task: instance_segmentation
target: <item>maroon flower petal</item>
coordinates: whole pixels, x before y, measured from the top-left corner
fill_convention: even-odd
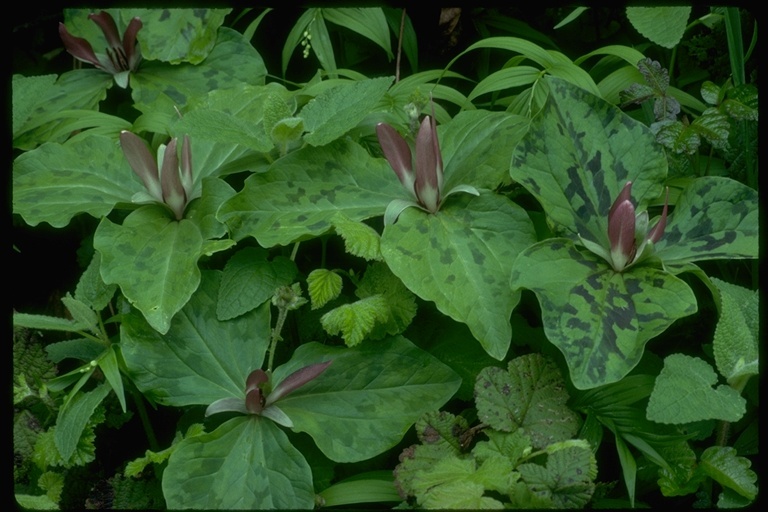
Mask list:
[[[141,60],[141,53],[137,41],[137,32],[144,26],[139,17],[134,17],[130,22],[123,36],[123,40],[122,45],[128,60],[129,69],[133,71],[136,69]]]
[[[129,164],[134,171],[142,180],[147,190],[153,198],[159,201],[163,202],[162,192],[156,160],[150,152],[145,142],[135,134],[127,131],[122,131],[120,135],[121,146],[124,154]]]
[[[90,13],[88,17],[96,23],[102,30],[109,46],[114,49],[118,48],[122,48],[122,44],[120,40],[119,33],[115,22],[112,16],[107,11],[102,11],[98,14]]]
[[[648,239],[655,243],[659,241],[663,235],[666,226],[668,209],[669,188],[667,186],[665,202],[660,219],[651,231],[649,232]]]
[[[250,413],[255,414],[259,414],[263,411],[265,403],[261,390],[262,389],[256,388],[251,390],[246,393],[246,408]]]
[[[176,151],[177,139],[173,138],[168,144],[165,150],[160,176],[162,188],[163,200],[174,212],[178,221],[183,217],[184,209],[186,205],[186,195],[180,179],[178,157]]]
[[[608,234],[611,247],[611,256],[614,265],[614,269],[618,271],[622,269],[631,261],[634,256],[635,246],[635,209],[630,200],[625,200],[620,203],[615,204],[609,217]]]
[[[96,56],[90,43],[83,38],[76,37],[70,34],[63,23],[59,23],[59,33],[66,50],[75,58],[81,61],[89,63],[99,68],[104,69]]]
[[[256,369],[249,374],[246,381],[246,393],[254,389],[256,389],[262,384],[269,380],[269,376],[264,370],[260,369]]]
[[[434,213],[438,210],[440,198],[438,171],[438,164],[440,159],[439,150],[436,141],[437,136],[435,124],[430,116],[426,116],[422,122],[416,140],[416,179],[415,190],[421,204],[430,211]]]
[[[377,136],[381,147],[385,157],[405,188],[415,197],[414,185],[415,177],[412,168],[412,156],[411,151],[407,143],[399,133],[392,127],[385,123],[379,123],[376,127]]]
[[[330,360],[325,362],[309,365],[298,370],[291,374],[276,386],[267,398],[267,405],[271,404],[294,391],[317,377],[325,371],[328,366],[333,362]]]

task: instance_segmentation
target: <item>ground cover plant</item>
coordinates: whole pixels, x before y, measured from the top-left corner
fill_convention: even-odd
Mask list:
[[[758,433],[758,246],[756,21],[743,9],[663,6],[567,10],[336,8],[272,9],[67,9],[39,24],[59,51],[14,63],[12,91],[14,261],[19,273],[51,276],[49,289],[28,287],[13,298],[14,495],[18,504],[33,509],[130,508],[134,509],[489,508],[747,507],[757,499]]]

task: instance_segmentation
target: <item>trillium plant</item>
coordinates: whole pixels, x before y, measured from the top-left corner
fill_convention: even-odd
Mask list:
[[[669,192],[667,188],[663,210],[660,218],[652,229],[648,230],[649,224],[649,216],[647,210],[635,213],[635,207],[631,200],[631,182],[627,182],[608,213],[608,236],[610,243],[609,249],[584,238],[579,234],[579,238],[584,246],[591,251],[606,260],[616,272],[620,272],[628,267],[644,260],[653,254],[653,244],[659,241],[663,235],[667,219]]]
[[[133,18],[126,29],[121,40],[114,18],[106,11],[102,11],[98,14],[92,13],[87,16],[98,25],[103,32],[107,42],[105,54],[95,53],[92,46],[86,39],[71,35],[63,23],[59,23],[59,34],[68,52],[75,58],[83,62],[89,63],[106,72],[112,74],[116,83],[124,89],[128,86],[129,74],[137,69],[142,59],[140,48],[137,38],[137,33],[142,27],[142,22],[138,16]]]
[[[434,106],[432,102],[432,116],[425,116],[417,133],[415,144],[415,170],[411,150],[405,139],[391,126],[385,123],[379,123],[376,128],[377,136],[385,157],[412,199],[408,200],[396,199],[388,204],[384,217],[385,225],[394,223],[404,209],[413,206],[430,213],[437,213],[444,199],[450,195],[459,192],[465,192],[476,196],[480,194],[475,187],[463,184],[455,187],[447,193],[443,193],[443,162],[440,150],[434,113]]]

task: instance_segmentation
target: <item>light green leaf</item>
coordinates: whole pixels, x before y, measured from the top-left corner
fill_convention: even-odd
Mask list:
[[[338,297],[342,288],[342,278],[336,272],[326,269],[315,269],[307,277],[308,292],[311,300],[311,309],[318,309],[322,307],[330,301]]]
[[[176,126],[177,131],[188,134],[193,141],[197,138],[204,138],[216,142],[235,144],[260,152],[267,152],[272,148],[272,144],[263,133],[262,127],[256,124],[257,120],[251,119],[246,120],[232,114],[209,108],[198,108],[187,113],[184,117]],[[233,98],[238,97],[238,102],[242,100],[243,96],[239,94],[236,97],[233,93]]]
[[[703,472],[725,487],[750,500],[754,500],[759,492],[755,483],[757,479],[756,473],[750,469],[751,463],[749,459],[737,455],[735,449],[731,447],[712,446],[708,448],[701,454],[700,465]]]
[[[708,419],[717,419],[734,423],[742,417],[746,409],[746,401],[736,390],[726,385],[719,385],[716,389],[711,388],[717,381],[717,375],[710,365],[701,359],[681,354],[672,354],[664,359],[664,367],[658,377],[649,401],[647,411],[648,419],[661,423],[679,424]]]
[[[401,334],[411,323],[416,314],[417,308],[415,297],[384,263],[375,263],[368,266],[355,292],[360,299],[380,295],[386,301],[386,307],[382,308],[381,313],[385,320],[377,322],[370,337],[374,339],[380,339],[387,335]]]
[[[202,274],[201,284],[188,303],[174,318],[166,335],[162,336],[150,327],[145,320],[134,312],[126,315],[121,326],[121,349],[130,375],[140,390],[153,400],[161,404],[180,407],[188,405],[208,405],[221,398],[233,397],[245,399],[245,385],[248,374],[253,370],[261,367],[269,341],[269,308],[266,304],[250,312],[228,321],[220,321],[210,312],[214,311],[220,287],[221,272],[207,271]]]
[[[89,392],[78,393],[66,406],[61,408],[57,417],[55,433],[55,444],[63,461],[68,461],[74,454],[84,430],[95,409],[107,395],[112,388],[107,384],[103,384]]]
[[[714,355],[718,370],[729,382],[736,378],[748,375],[755,375],[759,374],[758,361],[759,357],[758,346],[759,315],[758,310],[758,292],[728,283],[713,277],[712,281],[717,287],[720,293],[720,317],[716,327],[713,341]]]
[[[388,308],[386,299],[379,294],[364,298],[352,303],[342,305],[324,314],[320,319],[323,327],[330,335],[335,335],[340,333],[346,345],[352,347],[357,345],[370,334],[376,324],[385,322],[389,319],[386,313]]]
[[[252,416],[231,419],[220,426],[213,432],[188,438],[182,441],[170,457],[162,479],[164,497],[169,508],[266,510],[264,509],[310,509],[314,507],[314,494],[311,469],[302,454],[292,445],[283,431],[269,419]],[[237,492],[233,492],[233,486],[237,487]]]
[[[300,112],[299,116],[304,119],[305,128],[309,133],[303,137],[307,143],[313,146],[323,146],[340,137],[349,130],[353,128],[368,114],[374,109],[393,81],[393,77],[382,77],[373,79],[347,83],[343,83],[323,92],[308,102]]]
[[[654,43],[666,48],[672,49],[679,44],[686,29],[691,12],[691,6],[673,6],[639,7],[626,7],[627,17],[635,29]]]
[[[353,221],[345,217],[342,213],[338,213],[333,217],[332,222],[337,233],[344,239],[345,249],[347,253],[369,260],[382,260],[380,248],[380,235],[372,228],[366,224],[358,221]]]
[[[65,227],[76,214],[87,213],[98,218],[108,214],[118,202],[130,202],[133,194],[145,189],[141,181],[131,169],[117,143],[106,137],[94,135],[64,144],[49,143],[19,156],[14,163],[13,174],[13,212],[21,215],[28,224],[34,226],[41,222],[47,222],[55,227]]]
[[[597,464],[591,450],[587,447],[571,447],[553,452],[547,456],[546,468],[535,464],[523,464],[518,467],[522,479],[535,494],[542,494],[551,498],[556,508],[580,508],[585,506],[590,500],[595,489],[594,479],[597,475]]]
[[[117,285],[106,285],[100,275],[101,256],[98,252],[94,252],[93,256],[88,266],[85,271],[81,276],[76,287],[74,297],[78,300],[87,304],[95,311],[100,311],[106,307],[114,295]]]
[[[278,287],[291,285],[298,271],[295,264],[287,258],[279,256],[270,261],[267,260],[267,253],[265,249],[248,247],[237,251],[228,261],[223,271],[216,309],[217,318],[222,321],[231,319],[254,309],[272,298]]]
[[[331,229],[335,213],[341,212],[351,220],[357,221],[382,214],[391,199],[406,194],[385,159],[373,159],[361,146],[347,139],[335,141],[322,147],[307,146],[276,161],[267,172],[250,176],[245,182],[243,189],[222,205],[217,217],[229,227],[233,239],[240,240],[247,236],[254,236],[262,247],[286,245],[297,240],[322,234]]]
[[[397,223],[385,227],[382,237],[381,250],[387,264],[411,291],[423,299],[434,301],[440,311],[456,320],[467,324],[475,337],[492,357],[501,360],[506,354],[512,334],[509,320],[512,310],[519,300],[519,293],[510,293],[507,279],[514,259],[519,252],[535,241],[534,229],[524,210],[504,197],[489,193],[483,193],[478,197],[461,194],[449,197],[437,214],[429,214],[411,207],[402,212]]]
[[[495,367],[488,367],[479,373],[475,386],[475,395],[479,419],[494,429],[506,432],[514,432],[522,428],[530,438],[534,448],[540,449],[552,443],[569,439],[575,435],[579,426],[579,417],[565,405],[569,397],[565,389],[565,384],[556,366],[538,354],[518,357],[509,362],[508,371]]]
[[[97,228],[94,238],[94,248],[102,254],[101,274],[104,282],[118,284],[126,298],[141,311],[153,327],[161,333],[167,332],[172,318],[186,303],[200,282],[200,272],[196,264],[203,246],[200,232],[194,223],[184,218],[178,222],[170,219],[163,207],[151,205],[139,208],[126,217],[122,225],[113,224],[105,217]]]
[[[116,395],[121,405],[124,414],[126,410],[125,395],[121,373],[120,372],[116,350],[117,345],[113,344],[109,348],[98,360],[98,364],[104,374],[105,378]]]
[[[86,327],[75,321],[63,318],[44,315],[21,313],[13,312],[13,325],[32,329],[49,330],[58,330],[66,332],[80,332]]]
[[[295,351],[292,360],[275,370],[272,380],[277,384],[292,372],[310,364],[330,360],[334,361],[321,375],[289,395],[279,400],[278,405],[294,423],[294,430],[308,433],[326,456],[338,462],[349,462],[367,459],[392,447],[400,441],[408,428],[425,412],[438,409],[453,395],[460,383],[459,377],[447,367],[399,335],[383,340],[361,344],[353,348],[343,348],[327,346],[316,343],[303,344]]]
[[[322,9],[322,15],[325,20],[348,29],[355,31],[380,46],[386,53],[389,61],[393,60],[393,55],[390,42],[389,30],[385,16],[381,8],[326,8]]]
[[[49,95],[54,83],[58,77],[54,74],[28,77],[18,75],[13,75],[12,80],[12,135],[14,139],[19,135],[21,129],[27,121],[34,110],[40,106],[41,99]]]

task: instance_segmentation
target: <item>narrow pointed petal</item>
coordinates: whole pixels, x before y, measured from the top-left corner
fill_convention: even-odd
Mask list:
[[[625,185],[612,205],[609,211],[609,220],[619,204],[625,201],[631,201],[631,188],[632,182],[628,181]]]
[[[96,56],[90,43],[83,38],[76,37],[70,34],[63,23],[59,23],[59,34],[67,52],[80,61],[89,63],[99,68],[104,69]]]
[[[437,134],[436,118],[434,106],[431,95],[430,96],[430,101],[432,113],[431,118],[431,130],[434,135],[433,140],[433,149],[436,156],[436,165],[437,171],[436,173],[438,185],[438,189],[442,195],[443,185],[443,164],[439,142],[439,138]]]
[[[246,393],[245,405],[246,409],[249,413],[255,414],[259,414],[263,411],[265,404],[262,392],[260,388],[256,388],[251,390]]]
[[[163,202],[162,191],[156,160],[155,160],[144,141],[133,133],[126,131],[122,131],[120,135],[121,146],[124,154],[129,164],[134,171],[142,180],[149,194],[158,201]]]
[[[193,185],[194,181],[192,163],[191,147],[188,135],[185,135],[183,140],[182,147],[181,174],[181,179],[182,185],[186,194],[187,198],[191,197],[193,190]]]
[[[266,405],[268,406],[294,391],[322,374],[332,362],[332,360],[314,364],[302,368],[291,374],[276,386],[267,398]]]
[[[660,219],[656,225],[651,230],[648,235],[648,239],[655,243],[659,241],[663,235],[665,230],[667,220],[668,206],[669,193],[669,189],[667,186],[665,202]]]
[[[135,70],[142,59],[140,48],[137,41],[137,33],[143,26],[143,24],[139,17],[134,17],[130,22],[123,36],[123,40],[122,45],[128,60],[128,65],[130,70]]]
[[[162,187],[163,201],[174,211],[177,220],[181,220],[186,204],[186,195],[180,179],[178,157],[176,152],[177,140],[175,137],[166,147],[160,176]]]
[[[634,256],[635,242],[635,209],[630,200],[625,200],[620,203],[615,204],[609,217],[608,234],[611,247],[611,254],[614,270],[621,271]]]
[[[395,129],[385,123],[379,123],[376,127],[377,136],[381,147],[385,157],[403,185],[415,199],[416,198],[415,189],[414,190],[415,176],[412,167],[412,158],[411,151],[407,143]]]
[[[417,197],[423,206],[433,213],[437,212],[440,201],[440,181],[438,177],[438,166],[440,158],[435,140],[437,136],[434,124],[431,117],[427,116],[423,120],[416,139],[416,179],[415,188]]]
[[[115,22],[112,16],[107,11],[102,11],[98,14],[91,13],[88,17],[96,23],[101,29],[110,48],[122,48],[122,44],[120,40],[119,33]]]

